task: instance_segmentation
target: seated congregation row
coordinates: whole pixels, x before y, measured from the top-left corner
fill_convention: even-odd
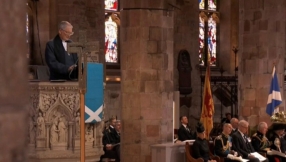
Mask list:
[[[250,137],[248,137],[248,133],[249,125],[247,121],[243,120],[238,121],[238,119],[234,118],[231,119],[231,123],[224,123],[222,133],[214,139],[213,143],[214,147],[212,152],[209,147],[211,142],[205,139],[205,129],[202,123],[198,122],[196,126],[196,131],[195,133],[187,126],[188,120],[186,116],[180,118],[182,124],[178,131],[178,138],[177,142],[188,140],[195,139],[195,141],[191,147],[191,156],[196,159],[201,158],[206,162],[215,162],[215,160],[211,159],[211,154],[218,156],[223,159],[224,162],[229,162],[236,161],[238,156],[244,158],[242,159],[247,159],[251,162],[259,162],[260,160],[252,155],[255,151],[266,157],[265,162],[286,162],[285,153],[286,145],[286,141],[284,138],[286,123],[274,123],[268,128],[267,123],[263,122],[259,123],[257,127],[257,132]]]
[[[115,159],[115,162],[120,162],[120,138],[121,126],[121,122],[115,118],[110,118],[108,122],[109,122],[109,126],[104,129],[103,134],[102,142],[104,147],[103,146],[104,153],[105,154],[100,157],[100,162],[104,159],[103,158],[111,159]]]

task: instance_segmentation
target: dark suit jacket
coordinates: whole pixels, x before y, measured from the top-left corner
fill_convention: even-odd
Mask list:
[[[248,140],[246,143],[244,139],[242,136],[239,131],[235,131],[237,132],[233,133],[232,138],[232,146],[233,150],[237,151],[239,155],[240,154],[243,158],[248,158],[248,154],[253,153],[251,152],[255,152],[254,148],[252,146],[250,142],[249,144]]]
[[[189,127],[190,133],[182,124],[178,130],[178,140],[183,141],[193,139],[197,138],[195,136],[195,133],[191,131],[191,130]]]
[[[72,65],[67,65],[65,56],[66,52],[63,46],[62,41],[58,35],[54,38],[54,39],[48,42],[47,41],[45,52],[45,59],[50,71],[50,80],[64,79],[67,80],[71,79],[76,79],[77,77],[77,68],[76,70],[75,68],[70,77],[69,75],[68,68]],[[77,60],[78,59],[76,54],[71,54],[71,58],[72,56],[75,64]]]
[[[237,133],[237,129],[233,130],[232,129],[230,136],[232,136],[236,131]]]

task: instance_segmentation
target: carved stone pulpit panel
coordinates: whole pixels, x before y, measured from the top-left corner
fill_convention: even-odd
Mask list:
[[[79,150],[80,117],[79,110],[80,106],[79,103],[79,90],[77,82],[65,82],[61,83],[39,82],[31,82],[30,85],[31,90],[29,114],[29,135],[28,137],[29,141],[30,157],[37,159],[60,158],[73,158],[77,159],[80,155]],[[102,132],[102,128],[100,122],[95,124],[86,124],[86,156],[100,157],[103,154],[101,142],[95,142],[97,141],[101,141],[102,135],[94,132]]]

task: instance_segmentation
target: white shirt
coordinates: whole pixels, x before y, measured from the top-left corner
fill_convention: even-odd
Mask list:
[[[67,50],[67,42],[63,41],[62,42],[63,46],[65,50],[66,52]]]

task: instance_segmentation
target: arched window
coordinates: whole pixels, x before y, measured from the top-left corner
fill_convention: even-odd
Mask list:
[[[26,42],[28,49],[27,54],[26,52],[26,57],[29,59],[31,59],[32,55],[32,51],[31,53],[32,49],[32,19],[33,15],[32,13],[31,2],[27,2],[26,5],[27,5],[26,18]]]
[[[211,67],[212,66],[217,66],[217,42],[218,44],[217,37],[218,23],[219,21],[217,9],[217,1],[219,0],[199,0],[199,8],[200,12],[199,17],[199,62],[201,66],[205,66],[208,57],[207,57],[209,54],[209,59]]]
[[[105,45],[105,59],[106,63],[117,64],[119,63],[119,47],[118,49],[119,36],[120,18],[118,10],[118,0],[105,0]]]
[[[111,63],[118,63],[119,59],[118,58],[118,26],[120,25],[118,21],[119,21],[119,18],[117,14],[113,13],[109,14],[107,12],[106,16],[105,25],[105,61]]]

